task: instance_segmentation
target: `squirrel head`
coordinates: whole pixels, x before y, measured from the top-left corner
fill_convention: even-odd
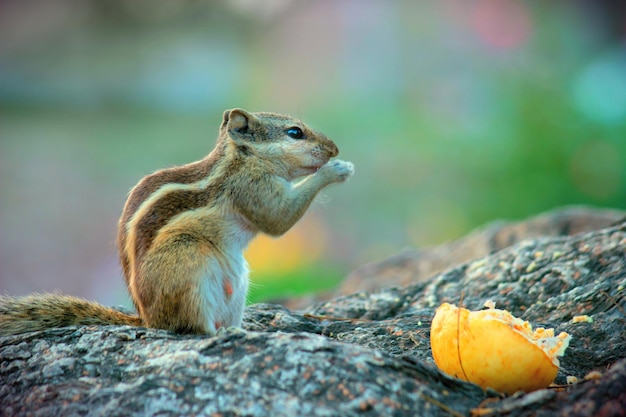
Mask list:
[[[312,129],[299,120],[283,115],[272,113],[251,113],[241,109],[232,109],[224,112],[223,119],[220,129],[220,140],[232,141],[239,153],[247,157],[254,156],[262,159],[270,163],[288,179],[292,179],[314,173],[332,157],[338,156],[339,151],[335,144],[323,134]]]

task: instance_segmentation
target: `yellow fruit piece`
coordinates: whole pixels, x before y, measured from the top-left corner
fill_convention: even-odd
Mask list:
[[[572,318],[572,323],[593,323],[593,319],[590,316],[586,315],[577,315]]]
[[[528,392],[549,386],[557,375],[559,363],[557,356],[562,356],[569,343],[571,336],[564,332],[555,337],[553,329],[538,328],[533,332],[532,327],[529,323],[513,316],[507,311],[495,309],[493,303],[487,304],[489,309],[474,312],[445,303],[437,309],[431,325],[431,347],[435,362],[442,371],[452,376],[475,383],[484,388],[488,387],[500,392],[511,394],[517,391],[524,391]]]

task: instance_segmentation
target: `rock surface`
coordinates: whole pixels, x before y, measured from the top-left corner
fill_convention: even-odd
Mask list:
[[[392,285],[404,286],[427,280],[434,275],[459,264],[483,257],[526,239],[549,236],[569,236],[613,226],[626,221],[626,211],[611,209],[601,209],[582,206],[570,206],[543,213],[529,219],[515,222],[495,221],[472,232],[463,238],[434,247],[417,249],[408,249],[383,261],[364,265],[358,268],[349,275],[335,293],[335,296],[348,294],[361,290],[370,291]]]
[[[181,336],[161,330],[125,327],[71,327],[0,338],[0,416],[104,415],[108,416],[183,415],[248,416],[453,416],[486,415],[511,416],[626,416],[626,223],[617,226],[572,236],[544,237],[525,240],[477,260],[460,265],[413,285],[351,294],[295,312],[277,305],[261,304],[248,307],[245,318],[246,333],[229,332],[215,337]],[[581,383],[505,397],[440,373],[432,361],[429,339],[430,322],[437,306],[443,302],[458,303],[463,295],[463,305],[477,310],[488,298],[525,320],[572,334],[572,341],[562,360],[556,383],[564,384],[567,376],[576,376]],[[593,323],[573,323],[572,317],[584,314],[591,316]]]

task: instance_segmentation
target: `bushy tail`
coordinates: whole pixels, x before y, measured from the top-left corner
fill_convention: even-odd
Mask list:
[[[59,327],[74,325],[123,325],[142,326],[142,321],[139,316],[126,314],[90,301],[75,297],[57,294],[34,294],[22,297],[0,296],[0,336],[4,336]]]

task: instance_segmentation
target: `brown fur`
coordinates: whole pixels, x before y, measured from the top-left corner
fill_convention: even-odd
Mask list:
[[[41,330],[49,328],[77,325],[111,324],[141,326],[143,321],[137,316],[125,314],[113,309],[104,307],[94,302],[90,302],[76,297],[57,294],[35,294],[17,298],[4,296],[0,296],[0,335],[15,334]]]
[[[249,240],[259,231],[277,236],[283,234],[300,219],[318,192],[330,183],[345,181],[352,173],[352,164],[337,160],[326,163],[339,153],[335,144],[322,134],[311,129],[296,119],[272,113],[251,113],[238,109],[225,111],[215,149],[200,161],[158,171],[142,179],[131,191],[119,221],[117,242],[125,280],[139,316],[127,315],[91,302],[57,294],[35,295],[20,298],[0,297],[0,335],[17,333],[73,324],[116,324],[141,325],[172,330],[183,333],[210,333],[222,325],[239,325],[247,283],[247,269],[240,253]],[[302,139],[289,137],[287,133],[293,126],[303,131]],[[206,302],[216,302],[215,307]]]

